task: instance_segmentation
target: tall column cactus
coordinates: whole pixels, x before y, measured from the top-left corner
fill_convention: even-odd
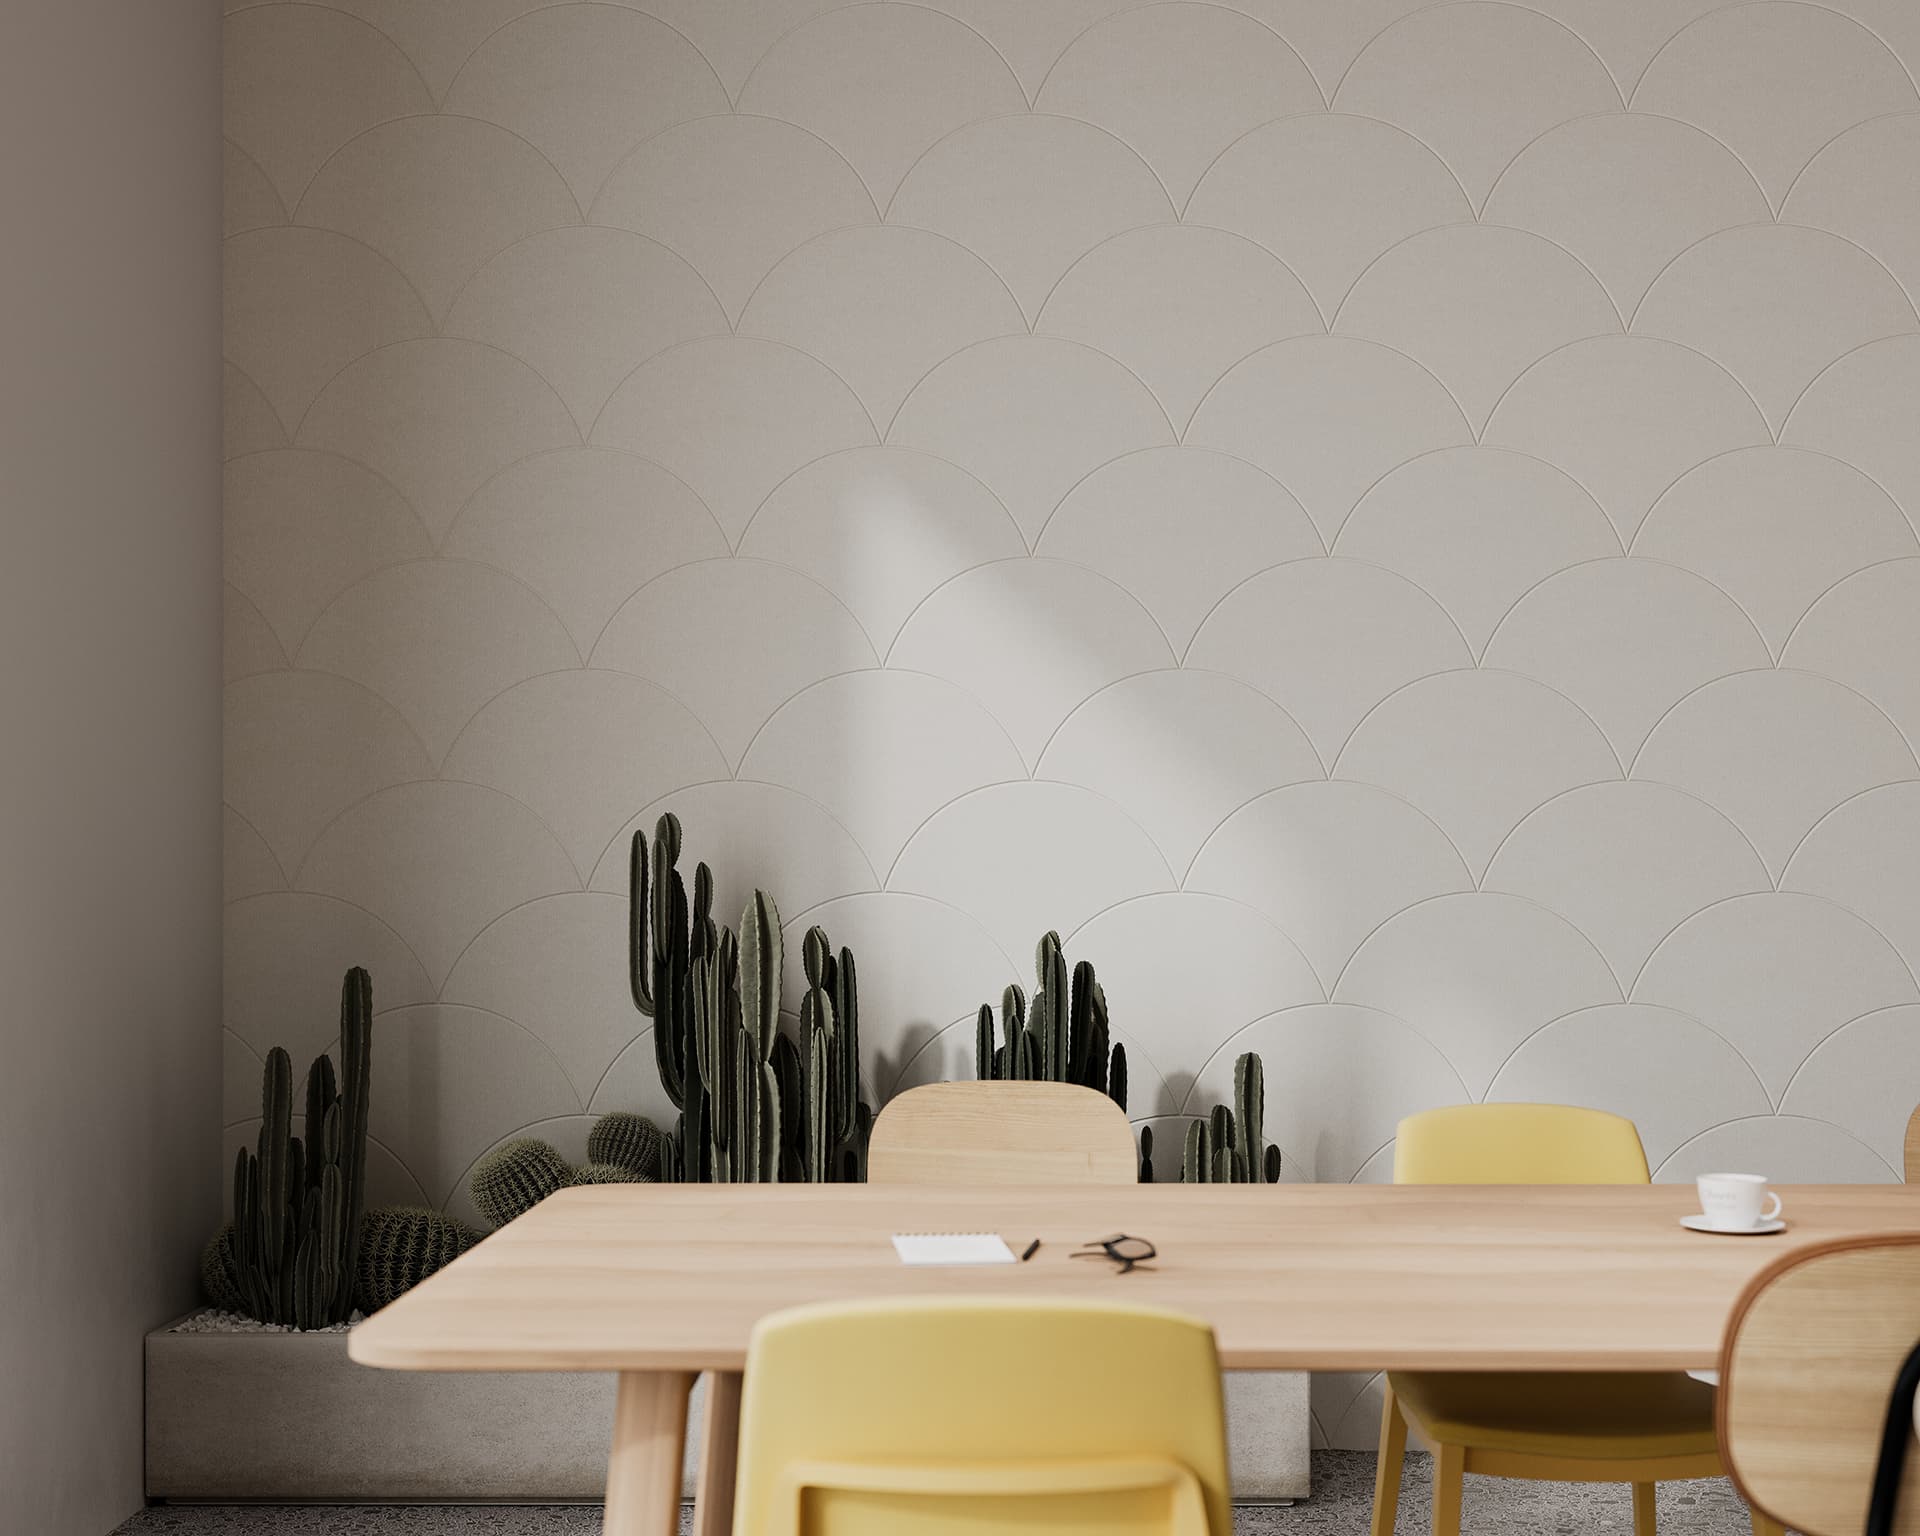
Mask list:
[[[778,1085],[771,1058],[778,1037],[782,936],[777,907],[764,892],[756,891],[742,915],[739,941],[727,930],[721,930],[719,949],[723,964],[708,968],[712,982],[703,1011],[702,1033],[715,1036],[707,1052],[715,1071],[709,1085],[713,1098],[714,1178],[738,1182],[766,1182],[778,1179],[781,1136]]]
[[[262,1122],[254,1150],[240,1149],[235,1162],[232,1236],[220,1261],[230,1267],[220,1288],[260,1321],[309,1330],[346,1320],[352,1313],[364,1208],[367,1127],[370,1096],[372,997],[369,973],[357,967],[347,971],[342,984],[339,1076],[325,1053],[316,1059],[307,1078],[303,1138],[293,1135],[293,1088],[290,1056],[279,1046],[269,1052],[263,1069]]]
[[[1036,988],[1030,1006],[1019,985],[1009,985],[1002,994],[1000,1043],[996,1043],[992,1006],[982,1003],[976,1017],[976,1075],[982,1080],[1040,1080],[1075,1083],[1109,1095],[1124,1110],[1127,1104],[1128,1076],[1124,1045],[1111,1044],[1106,997],[1090,962],[1080,961],[1069,974],[1058,933],[1049,931],[1036,946]]]
[[[807,986],[800,1007],[801,1058],[803,1067],[802,1113],[807,1129],[802,1141],[801,1177],[808,1182],[827,1182],[830,1176],[836,1082],[836,1009],[832,986],[835,961],[822,928],[811,927],[803,940],[802,960]]]
[[[705,1143],[688,1148],[688,1179],[707,1177],[723,1182],[732,1179],[731,1152],[735,1126],[736,1057],[741,1053],[741,972],[736,940],[731,930],[722,929],[716,946],[693,963],[689,983],[692,1011],[692,1065],[687,1075],[688,1111],[682,1118]]]
[[[1034,1080],[1038,1075],[1032,1038],[1026,1027],[1027,1003],[1024,991],[1018,984],[1010,984],[1002,991],[1001,1020],[1004,1044],[996,1046],[993,1009],[990,1003],[981,1003],[976,1020],[976,1076],[981,1080]]]
[[[810,927],[803,944],[803,967],[808,985],[802,1000],[800,1018],[803,1105],[808,1124],[801,1145],[801,1177],[811,1182],[858,1182],[864,1178],[866,1147],[872,1119],[872,1109],[860,1099],[859,1064],[859,1017],[856,962],[850,948],[835,953],[824,928]]]
[[[695,1033],[694,966],[716,953],[720,933],[711,915],[712,876],[704,861],[696,865],[691,903],[678,866],[683,836],[679,818],[669,811],[658,818],[650,844],[643,830],[633,833],[630,851],[629,980],[635,1008],[653,1020],[656,1063],[663,1088],[680,1115],[676,1136],[675,1170],[682,1178],[697,1179],[707,1176],[708,1085],[697,1069]]]
[[[1256,1053],[1248,1052],[1236,1059],[1234,1071],[1234,1116],[1236,1135],[1234,1152],[1236,1172],[1242,1182],[1263,1182],[1267,1148],[1264,1142],[1264,1074],[1261,1059]]]
[[[782,1109],[774,1168],[777,1182],[800,1182],[806,1179],[806,1143],[813,1122],[806,1109],[806,1071],[801,1051],[791,1036],[783,1032],[776,1038],[769,1064],[774,1076],[775,1091]]]

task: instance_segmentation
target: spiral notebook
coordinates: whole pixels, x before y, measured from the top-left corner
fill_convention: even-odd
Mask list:
[[[952,1266],[1013,1263],[1016,1258],[1001,1236],[992,1233],[937,1233],[933,1234],[894,1234],[891,1240],[901,1263],[912,1266]]]

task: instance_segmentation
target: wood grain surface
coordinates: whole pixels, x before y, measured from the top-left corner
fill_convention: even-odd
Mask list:
[[[1216,1186],[1139,1185],[1113,1188],[887,1189],[871,1186],[598,1186],[560,1192],[352,1331],[350,1354],[367,1365],[426,1370],[740,1370],[752,1325],[765,1314],[800,1302],[881,1294],[1124,1295],[1207,1319],[1228,1369],[1649,1369],[1714,1367],[1729,1310],[1750,1278],[1792,1246],[1874,1231],[1920,1231],[1920,1192],[1901,1185],[1784,1187],[1788,1231],[1775,1237],[1721,1237],[1683,1231],[1676,1220],[1696,1206],[1692,1187]],[[1036,1236],[1043,1245],[1031,1263],[978,1268],[903,1268],[893,1255],[892,1232],[998,1231],[1018,1253]],[[1071,1257],[1078,1245],[1121,1230],[1153,1240],[1161,1257],[1124,1277],[1103,1260]]]

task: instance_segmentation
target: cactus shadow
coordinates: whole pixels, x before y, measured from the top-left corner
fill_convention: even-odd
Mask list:
[[[870,1085],[873,1091],[876,1111],[899,1090],[901,1078],[913,1061],[937,1038],[941,1031],[926,1023],[911,1024],[893,1036],[888,1046],[873,1052]],[[880,1093],[879,1084],[888,1085],[884,1096]]]

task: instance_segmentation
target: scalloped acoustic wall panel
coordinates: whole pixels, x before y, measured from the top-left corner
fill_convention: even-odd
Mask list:
[[[729,915],[763,882],[797,933],[817,921],[860,953],[873,1093],[968,1071],[971,1009],[1021,974],[1044,927],[1099,965],[1133,1063],[1135,1117],[1161,1123],[1222,1094],[1236,1052],[1266,1053],[1271,1126],[1297,1179],[1383,1179],[1400,1114],[1475,1098],[1571,1098],[1633,1115],[1663,1179],[1731,1163],[1787,1179],[1890,1180],[1920,1083],[1920,203],[1920,10],[1904,1],[1378,0],[468,3],[240,4],[227,17],[227,1136],[250,1134],[261,1051],[327,1045],[332,977],[353,960],[373,967],[380,1011],[376,1192],[463,1209],[466,1170],[503,1137],[531,1131],[574,1151],[600,1109],[665,1110],[622,973],[627,834],[676,809]],[[1320,1383],[1318,1432],[1335,1443],[1371,1432],[1363,1382]]]

